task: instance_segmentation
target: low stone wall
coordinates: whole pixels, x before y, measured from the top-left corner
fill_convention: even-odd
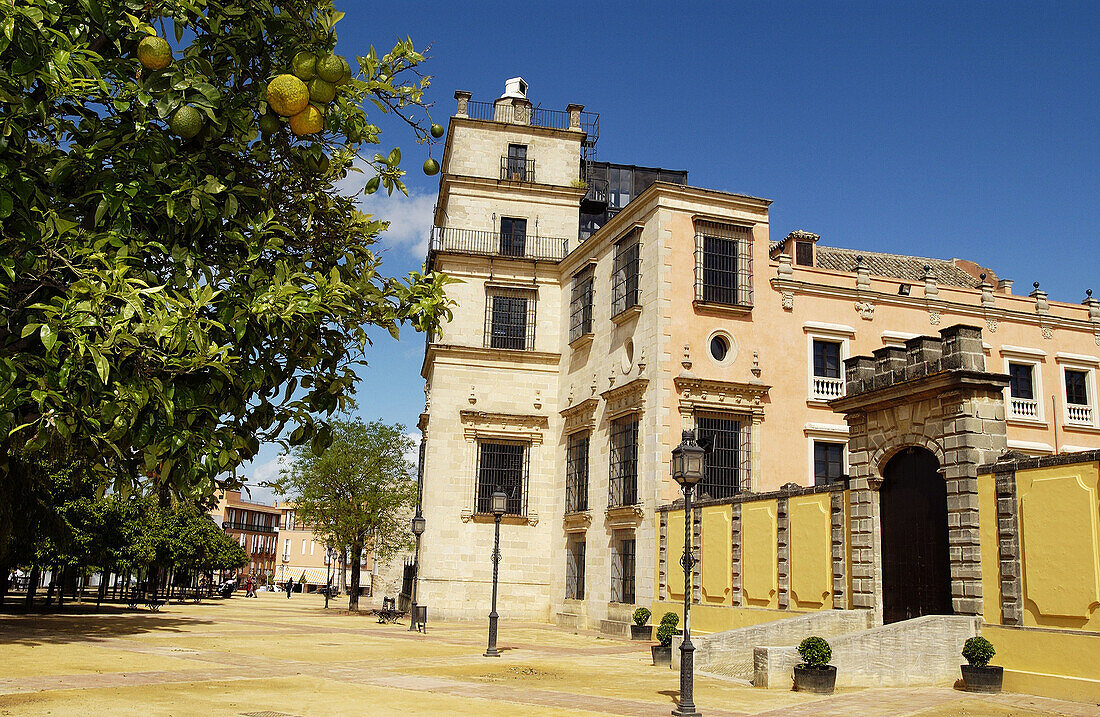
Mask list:
[[[816,635],[830,639],[834,637],[868,629],[874,614],[868,610],[825,610],[722,632],[692,638],[695,646],[695,667],[700,670],[747,680],[754,677],[754,648],[761,645],[795,645],[807,636]],[[679,667],[679,648],[683,637],[676,636],[673,643],[673,667]]]
[[[830,640],[833,655],[831,662],[837,669],[837,687],[866,687],[907,686],[952,683],[960,677],[961,651],[966,639],[980,633],[981,619],[967,616],[937,616],[933,615],[881,626],[846,635]],[[801,661],[795,646],[755,647],[753,686],[788,689],[792,687],[793,667]]]

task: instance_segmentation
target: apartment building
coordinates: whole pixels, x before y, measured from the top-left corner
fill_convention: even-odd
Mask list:
[[[217,507],[211,511],[212,517],[230,537],[237,540],[250,556],[250,563],[241,570],[242,575],[252,574],[269,578],[274,576],[279,523],[281,512],[276,507],[243,499],[240,490],[223,491]]]
[[[463,280],[448,290],[457,303],[453,320],[428,339],[425,350],[422,479],[426,531],[422,537],[420,601],[441,617],[481,617],[488,613],[494,538],[488,497],[499,488],[510,498],[501,526],[500,611],[503,618],[537,619],[621,631],[635,605],[654,602],[660,577],[658,508],[679,497],[668,463],[683,430],[694,430],[712,445],[700,496],[713,499],[775,490],[786,484],[817,485],[845,479],[848,472],[848,424],[828,403],[844,396],[844,359],[903,346],[908,339],[959,324],[981,327],[987,368],[1010,376],[1005,398],[1008,448],[1032,455],[1100,448],[1096,379],[1100,358],[1100,303],[1088,293],[1079,305],[1050,301],[1041,286],[1017,295],[1011,281],[971,261],[888,254],[838,248],[805,230],[771,240],[768,199],[687,185],[687,172],[596,161],[599,117],[574,104],[559,112],[534,107],[522,78],[513,78],[495,102],[475,102],[469,92],[457,92],[444,152],[428,265]],[[901,411],[898,421],[922,421]]]

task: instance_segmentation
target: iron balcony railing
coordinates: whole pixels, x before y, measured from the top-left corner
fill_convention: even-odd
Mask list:
[[[492,256],[499,256],[558,261],[564,258],[568,252],[568,239],[555,237],[535,236],[520,232],[483,231],[442,227],[432,227],[431,250],[435,252],[446,252]]]
[[[467,116],[472,119],[492,121],[513,124],[521,124],[554,129],[566,130],[570,128],[569,111],[546,109],[524,105],[498,104],[491,102],[469,101],[467,105]],[[599,113],[580,112],[580,129],[593,139],[599,137]]]
[[[500,179],[504,180],[526,182],[535,182],[535,163],[534,159],[525,159],[503,155],[501,156]]]
[[[275,534],[278,528],[270,525],[263,525],[251,523],[235,522],[226,521],[221,524],[224,530],[232,530]]]

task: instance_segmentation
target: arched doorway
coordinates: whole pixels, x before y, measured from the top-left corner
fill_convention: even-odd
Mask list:
[[[879,492],[881,533],[883,616],[884,624],[931,614],[953,614],[948,539],[946,482],[938,472],[939,464],[934,454],[923,448],[909,447],[892,457],[883,470],[884,481]]]

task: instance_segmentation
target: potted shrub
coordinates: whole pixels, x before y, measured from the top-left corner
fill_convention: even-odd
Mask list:
[[[676,631],[673,624],[664,622],[656,629],[656,638],[660,644],[651,646],[653,666],[665,666],[667,667],[671,665],[671,645],[673,637]]]
[[[968,639],[965,643],[961,654],[969,663],[961,666],[961,671],[966,690],[973,692],[996,693],[1001,691],[1003,678],[1003,668],[999,666],[988,666],[989,662],[995,654],[995,649],[989,641],[980,636],[975,636]]]
[[[816,636],[805,638],[800,644],[797,649],[803,663],[794,667],[794,684],[796,691],[802,691],[823,694],[830,694],[834,691],[836,676],[836,667],[828,664],[832,656],[831,649],[826,640]]]
[[[677,626],[679,621],[679,617],[676,613],[669,611],[662,616],[660,623],[661,625],[668,624],[673,628],[673,634],[682,634],[682,631],[677,629]]]
[[[638,607],[633,614],[633,623],[631,626],[631,640],[650,640],[652,636],[652,627],[646,625],[651,615],[651,611],[644,607]]]

